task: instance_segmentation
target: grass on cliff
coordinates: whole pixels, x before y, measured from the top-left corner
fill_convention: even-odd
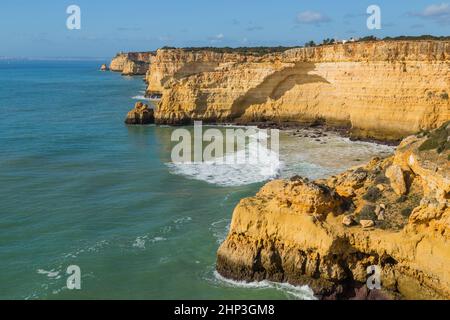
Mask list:
[[[363,199],[372,202],[374,202],[379,199],[382,195],[380,190],[375,186],[371,186],[367,191],[367,192],[363,197]]]
[[[375,205],[370,204],[366,204],[361,210],[358,217],[357,218],[358,222],[362,220],[371,220],[376,221],[377,219],[377,217],[375,213]]]
[[[418,36],[404,36],[390,37],[386,37],[382,40],[389,41],[405,41],[424,40],[438,40],[443,41],[450,40],[450,36],[441,36],[425,35],[422,35]]]
[[[450,131],[450,120],[440,127],[440,128],[428,133],[428,139],[419,147],[419,151],[436,150],[439,154],[450,149],[450,143],[449,139]]]
[[[179,48],[188,52],[209,51],[219,53],[237,53],[245,55],[261,56],[272,53],[277,53],[286,51],[290,49],[299,48],[299,46],[287,47],[283,46],[271,47],[264,47],[239,47],[235,48],[227,47],[191,47]],[[168,47],[166,46],[161,49],[178,49],[173,47]]]

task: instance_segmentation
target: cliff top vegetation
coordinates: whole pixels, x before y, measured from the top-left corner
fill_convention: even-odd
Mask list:
[[[300,48],[300,46],[284,47],[286,46],[268,47],[262,47],[264,46],[256,47],[238,47],[234,48],[230,47],[188,47],[182,48],[168,47],[166,46],[161,49],[179,49],[190,52],[206,51],[210,51],[220,53],[237,53],[241,54],[257,56],[261,56],[267,54],[274,53],[283,52],[287,50],[296,48]]]

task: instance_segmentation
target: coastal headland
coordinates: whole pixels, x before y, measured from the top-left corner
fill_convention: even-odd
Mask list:
[[[280,125],[287,123],[308,125],[318,123],[330,126],[347,128],[353,137],[398,140],[419,131],[437,128],[450,118],[449,104],[450,84],[450,41],[432,40],[411,41],[375,41],[328,45],[306,48],[275,48],[271,51],[254,48],[238,49],[214,48],[162,48],[155,52],[119,54],[111,63],[110,70],[133,74],[128,65],[145,62],[134,74],[145,74],[148,96],[157,94],[162,97],[155,109],[155,122],[161,124],[188,124],[200,119],[205,123],[273,124]]]
[[[367,164],[326,179],[314,181],[301,177],[268,182],[254,197],[241,200],[234,212],[228,236],[218,250],[217,271],[228,279],[252,281],[269,280],[301,285],[308,284],[320,299],[398,299],[450,299],[450,207],[449,127],[450,113],[450,41],[438,40],[369,41],[304,48],[237,48],[163,48],[151,53],[135,53],[119,54],[112,62],[109,68],[127,75],[145,75],[148,96],[159,96],[151,119],[157,124],[182,125],[198,120],[208,123],[257,124],[261,126],[320,126],[343,129],[353,138],[401,141],[394,156],[385,159],[375,158]],[[370,290],[365,286],[368,268],[375,265],[381,268],[381,290]],[[139,118],[135,108],[127,118]]]

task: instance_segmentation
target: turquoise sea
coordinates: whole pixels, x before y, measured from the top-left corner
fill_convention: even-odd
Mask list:
[[[265,180],[275,177],[302,174],[312,178],[326,176],[366,160],[373,156],[392,152],[389,147],[360,142],[353,142],[331,135],[325,138],[326,144],[293,136],[287,132],[281,134],[280,163],[268,162],[269,167],[250,171],[232,167],[221,171],[207,166],[191,168],[173,166],[170,161],[172,127],[156,126],[125,126],[124,117],[145,87],[141,77],[123,77],[119,74],[98,71],[100,61],[0,61],[0,299],[303,299],[312,297],[308,289],[264,282],[247,284],[228,281],[217,276],[214,271],[216,249],[226,235],[233,209],[241,198],[255,194]],[[75,264],[81,268],[82,290],[68,290],[66,268]]]

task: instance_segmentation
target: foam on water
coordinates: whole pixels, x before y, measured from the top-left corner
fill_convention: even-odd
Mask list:
[[[307,137],[293,137],[290,131],[280,132],[280,151],[276,153],[266,147],[264,131],[259,130],[258,135],[258,141],[252,140],[247,146],[247,150],[240,150],[232,154],[228,154],[213,161],[177,163],[166,163],[170,173],[220,186],[239,186],[262,182],[278,177],[289,178],[295,175],[305,176],[311,179],[324,178],[341,172],[351,167],[363,164],[375,156],[383,156],[391,154],[394,150],[392,146],[360,141],[353,141],[330,132],[320,139]],[[227,164],[227,160],[245,156],[249,159],[255,158],[259,160],[255,163],[239,163]],[[312,134],[312,130],[303,130],[304,133]]]
[[[292,297],[296,299],[305,300],[316,300],[313,291],[307,286],[295,286],[288,283],[278,283],[270,281],[265,280],[261,281],[248,282],[244,281],[237,281],[226,278],[222,276],[216,271],[214,271],[214,278],[220,285],[224,285],[233,287],[249,289],[273,289],[280,290],[288,296]]]
[[[153,100],[149,98],[144,96],[145,95],[135,95],[137,96],[133,96],[132,99],[137,100],[141,100],[149,101]]]
[[[211,161],[178,163],[165,163],[172,174],[181,175],[188,178],[207,182],[208,183],[226,187],[231,186],[238,186],[251,184],[266,181],[279,175],[282,165],[279,159],[279,155],[275,151],[268,149],[261,139],[261,134],[259,140],[251,139],[246,148],[233,153],[226,154],[222,157]],[[247,161],[240,163],[234,159],[246,159],[257,159],[257,162]]]
[[[39,274],[45,275],[49,278],[53,278],[58,279],[61,277],[59,271],[53,269],[49,271],[42,269],[38,269],[37,272]]]
[[[153,244],[157,242],[168,240],[166,238],[162,237],[156,237],[149,239],[150,238],[146,235],[144,236],[138,236],[135,240],[135,241],[132,245],[133,247],[141,249],[145,249],[146,247],[146,243],[149,242]]]
[[[226,238],[229,231],[229,229],[231,221],[230,219],[222,219],[212,223],[210,229],[218,244],[221,244]]]

